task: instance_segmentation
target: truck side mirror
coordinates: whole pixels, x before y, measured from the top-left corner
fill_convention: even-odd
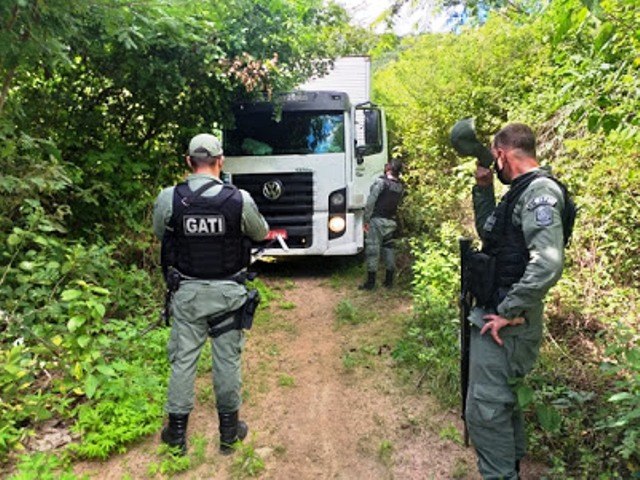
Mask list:
[[[364,120],[361,124],[360,134],[357,139],[359,144],[356,148],[356,156],[359,165],[364,161],[362,157],[379,153],[383,150],[382,114],[381,110],[370,103],[357,106],[356,110],[360,112],[360,118]]]
[[[364,111],[365,115],[365,144],[373,148],[380,147],[375,151],[370,152],[372,153],[377,153],[382,149],[381,126],[381,112],[377,109],[368,109]]]

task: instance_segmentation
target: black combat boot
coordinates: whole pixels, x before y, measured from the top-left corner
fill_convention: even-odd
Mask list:
[[[394,272],[393,270],[386,270],[386,274],[385,278],[384,285],[387,288],[392,288],[393,284]]]
[[[189,414],[171,414],[170,412],[168,425],[162,430],[161,437],[162,441],[172,447],[180,447],[180,451],[182,455],[186,454],[186,434]]]
[[[220,443],[220,452],[225,455],[228,455],[234,452],[233,444],[237,441],[242,441],[247,436],[248,430],[247,424],[243,421],[238,419],[238,411],[235,412],[225,413],[218,412],[219,421]]]
[[[376,280],[376,272],[368,272],[368,274],[367,281],[361,285],[359,287],[360,290],[372,290],[375,288]]]

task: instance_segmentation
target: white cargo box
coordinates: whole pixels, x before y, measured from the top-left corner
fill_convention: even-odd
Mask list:
[[[355,105],[369,101],[371,96],[371,83],[370,58],[366,56],[350,56],[336,59],[333,67],[324,77],[314,77],[297,88],[301,90],[312,91],[317,90],[343,92],[347,93],[352,104]]]

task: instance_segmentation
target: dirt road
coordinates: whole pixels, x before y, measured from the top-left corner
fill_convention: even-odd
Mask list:
[[[309,268],[299,264],[277,268],[263,267],[262,279],[276,294],[249,334],[244,358],[245,399],[241,415],[250,425],[250,433],[242,450],[227,458],[217,454],[217,421],[208,374],[198,380],[195,408],[189,426],[191,467],[173,478],[200,479],[248,478],[253,469],[261,479],[342,479],[346,480],[478,478],[473,452],[459,445],[461,423],[456,412],[443,411],[423,392],[417,392],[414,385],[420,373],[415,371],[403,380],[391,356],[391,352],[411,311],[411,300],[398,288],[390,291],[379,289],[372,293],[357,291],[357,269],[347,267],[347,274],[336,272],[345,270],[336,261],[325,263],[311,275]],[[131,447],[128,452],[103,463],[92,462],[78,465],[75,471],[89,474],[92,479],[159,478],[172,475],[155,473],[169,468],[166,457],[158,454],[159,434]]]

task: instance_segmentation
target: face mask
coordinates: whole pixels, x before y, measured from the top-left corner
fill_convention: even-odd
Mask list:
[[[511,184],[511,180],[508,180],[504,175],[504,167],[501,169],[499,169],[497,159],[494,163],[494,166],[499,180],[502,184],[507,185]]]

